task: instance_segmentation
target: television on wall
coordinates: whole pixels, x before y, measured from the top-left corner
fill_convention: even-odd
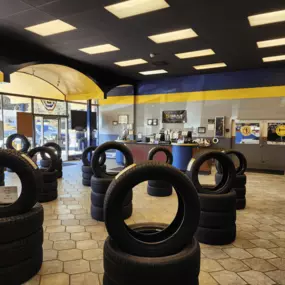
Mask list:
[[[72,110],[71,113],[71,128],[76,130],[77,129],[87,129],[87,112],[85,111],[80,111]],[[91,130],[97,129],[96,128],[96,112],[92,112],[91,115]]]

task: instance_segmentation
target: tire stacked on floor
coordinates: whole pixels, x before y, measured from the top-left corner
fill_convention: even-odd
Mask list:
[[[57,161],[57,157],[54,150],[52,148],[48,147],[37,147],[29,151],[28,155],[32,158],[38,153],[41,153],[42,156],[46,154],[48,154],[50,158],[50,162],[48,167],[40,169],[42,173],[42,180],[43,184],[42,188],[39,193],[39,199],[38,201],[42,203],[52,201],[58,198],[58,193],[57,171],[55,168]]]
[[[5,176],[4,167],[1,167],[0,170],[0,186],[4,186],[5,184]]]
[[[113,142],[107,142],[97,147],[93,154],[91,161],[91,166],[94,174],[91,179],[91,215],[93,219],[100,221],[104,221],[104,211],[103,211],[105,196],[109,186],[118,174],[119,173],[109,173],[104,170],[100,164],[102,155],[104,155],[107,150],[111,149],[115,149],[122,152],[125,157],[126,162],[125,167],[127,167],[133,164],[133,158],[132,154],[128,148],[123,144],[117,142],[111,141]],[[133,196],[132,194],[132,190],[130,190],[130,194],[126,198],[122,206],[122,211],[124,219],[129,218],[132,214],[132,200]]]
[[[89,156],[92,157],[92,153],[94,152],[97,147],[95,146],[90,146],[85,149],[82,154],[82,164],[83,162],[82,169],[82,184],[85,186],[91,186],[91,178],[93,174],[93,171],[91,166],[91,162],[88,158]],[[100,165],[106,172],[106,167],[105,163],[106,161],[106,156],[104,152],[100,159]]]
[[[237,157],[239,161],[239,165],[236,169],[236,178],[233,184],[233,189],[236,193],[236,209],[238,210],[245,209],[246,205],[246,186],[247,178],[245,174],[245,172],[247,168],[247,161],[245,157],[241,152],[233,150],[228,150],[230,151],[222,151],[226,154],[231,157],[233,155]],[[223,173],[222,174],[222,169],[219,164],[216,164],[217,172],[215,177],[216,183],[219,183],[222,177]]]
[[[150,196],[160,197],[164,197],[171,196],[172,194],[172,187],[171,183],[166,182],[163,180],[149,180],[148,183],[147,191]],[[167,158],[166,163],[172,165],[173,161],[173,156],[170,150],[164,147],[154,147],[149,151],[148,156],[148,160],[152,161],[153,160],[155,155],[159,152],[163,152],[166,156]]]
[[[201,212],[199,224],[197,231],[195,235],[199,242],[212,245],[224,245],[232,243],[236,237],[236,203],[235,205],[236,196],[235,192],[231,190],[235,179],[235,168],[231,159],[225,154],[221,152],[213,151],[198,156],[197,159],[192,159],[189,173],[188,174],[198,193],[201,208]],[[223,175],[217,186],[203,186],[200,184],[198,176],[201,165],[209,159],[216,159],[223,169]]]
[[[55,150],[56,156],[57,154],[57,159],[56,163],[55,168],[57,172],[57,178],[62,178],[63,174],[63,169],[62,154],[62,150],[60,146],[56,143],[52,142],[49,142],[43,145],[45,147],[49,147]],[[48,168],[50,164],[50,158],[48,157],[43,153],[42,155],[42,159],[40,162],[41,167],[46,168]]]
[[[109,237],[106,239],[104,247],[104,272],[103,285],[143,285],[147,284],[156,285],[163,285],[184,284],[199,285],[198,279],[200,271],[200,246],[194,236],[199,220],[200,210],[198,197],[194,187],[188,177],[177,169],[169,165],[152,161],[142,164],[134,165],[121,172],[120,176],[113,180],[106,194],[105,205],[104,209],[105,213],[105,222]],[[124,224],[121,208],[125,198],[131,189],[140,183],[148,180],[164,180],[172,184],[178,195],[178,210],[175,218],[169,226],[155,223],[136,224],[129,227]]]
[[[42,184],[41,174],[37,166],[29,157],[22,153],[12,150],[0,150],[0,166],[12,169],[19,177],[22,185],[22,189],[20,195],[17,200],[13,203],[0,204],[0,284],[18,285],[25,283],[38,273],[41,267],[43,260],[43,251],[42,247],[43,241],[43,207],[37,202],[38,198],[38,194]]]

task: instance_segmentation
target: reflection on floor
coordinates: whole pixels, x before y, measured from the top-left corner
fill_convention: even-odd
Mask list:
[[[233,244],[225,246],[209,246],[201,244],[202,254],[200,280],[200,285],[210,285],[215,284],[228,285],[232,284],[239,285],[247,284],[258,285],[285,284],[285,177],[272,175],[248,173],[247,198],[248,205],[246,210],[239,211],[237,215],[237,239]],[[60,196],[58,200],[53,202],[44,204],[45,214],[44,228],[45,232],[44,253],[44,261],[41,272],[25,285],[102,285],[103,268],[102,257],[103,253],[102,249],[107,233],[103,224],[92,220],[89,213],[90,209],[90,188],[81,185],[81,164],[64,168],[64,178],[59,182]],[[150,221],[165,222],[170,222],[177,208],[177,199],[175,194],[167,198],[154,198],[146,195],[146,183],[138,186],[134,193],[134,215],[126,222],[133,223]],[[201,179],[208,183],[213,179],[203,175]]]

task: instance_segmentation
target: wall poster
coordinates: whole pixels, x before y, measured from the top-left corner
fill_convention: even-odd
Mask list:
[[[186,123],[187,121],[187,114],[186,110],[178,110],[176,111],[163,111],[162,114],[162,122],[165,123]]]
[[[225,117],[215,117],[215,137],[222,137],[224,136],[225,128]]]
[[[260,134],[260,123],[245,122],[243,123],[236,123],[236,130],[235,143],[238,144],[259,144]]]
[[[267,134],[267,144],[276,145],[285,145],[285,122],[276,122],[274,123],[268,123]]]

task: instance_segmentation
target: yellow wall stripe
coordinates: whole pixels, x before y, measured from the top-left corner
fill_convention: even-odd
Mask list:
[[[285,97],[285,86],[276,86],[272,87],[245,88],[241,89],[232,89],[224,90],[206,91],[190,92],[176,93],[160,94],[129,96],[115,96],[109,97],[105,100],[100,100],[99,105],[119,104],[134,104],[134,97],[136,104],[147,104],[160,103],[183,102],[199,101],[222,100],[252,99],[257,98],[264,98]]]
[[[4,73],[0,71],[0,82],[4,82]]]

